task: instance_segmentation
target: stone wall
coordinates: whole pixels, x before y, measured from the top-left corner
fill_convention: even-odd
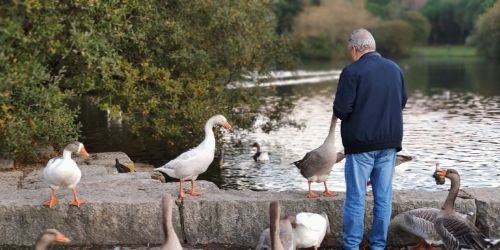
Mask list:
[[[114,159],[118,154],[122,162],[130,159],[124,154],[114,153],[107,161],[105,155],[98,156],[99,164],[90,160],[78,160],[83,173],[81,182],[78,187],[79,195],[87,202],[79,208],[69,207],[68,203],[71,198],[70,190],[61,189],[57,194],[60,202],[54,209],[48,209],[40,204],[49,197],[49,189],[41,177],[41,169],[27,174],[19,172],[0,172],[0,242],[0,246],[29,246],[33,244],[38,234],[45,228],[56,228],[70,236],[73,245],[138,245],[159,244],[163,241],[160,202],[162,195],[168,192],[176,197],[178,189],[178,183],[164,183],[151,177],[151,167],[145,167],[134,173],[118,174],[114,168]],[[198,180],[197,187],[204,195],[197,197],[188,197],[183,200],[177,200],[177,206],[173,215],[177,233],[186,245],[199,245],[222,244],[252,247],[256,245],[260,232],[269,225],[269,202],[276,200],[281,202],[284,214],[294,214],[300,212],[326,212],[329,216],[331,231],[324,242],[325,246],[336,248],[340,246],[340,234],[344,193],[332,198],[306,199],[306,192],[263,192],[236,190],[220,190],[212,183]],[[484,233],[491,237],[500,237],[500,188],[466,189],[457,199],[456,209],[463,213],[474,212],[478,225]],[[447,192],[407,192],[394,193],[393,215],[410,209],[422,207],[441,207]],[[391,233],[389,237],[392,245],[407,245],[416,240],[403,235]],[[368,232],[373,202],[371,197],[367,197],[365,224]]]

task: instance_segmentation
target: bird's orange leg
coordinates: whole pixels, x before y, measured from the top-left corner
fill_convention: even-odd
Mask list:
[[[195,183],[194,179],[191,179],[191,189],[189,193],[192,196],[198,196],[202,194],[203,193],[196,192],[195,189]]]
[[[184,192],[183,185],[183,181],[184,180],[180,179],[179,186],[179,198],[184,198],[186,196]]]
[[[309,190],[308,193],[307,197],[310,198],[317,198],[318,196],[317,194],[311,191],[311,181],[308,181]]]
[[[44,206],[48,206],[49,208],[53,208],[54,206],[58,204],[58,200],[56,196],[55,195],[55,190],[51,188],[51,193],[48,200],[43,203]]]
[[[72,187],[74,188],[71,188],[73,194],[73,198],[70,203],[70,206],[73,206],[80,207],[81,204],[85,203],[82,199],[78,198],[76,190],[76,187]]]
[[[330,197],[332,197],[336,195],[334,192],[328,190],[327,185],[325,180],[324,184],[325,190],[323,193],[323,196]]]

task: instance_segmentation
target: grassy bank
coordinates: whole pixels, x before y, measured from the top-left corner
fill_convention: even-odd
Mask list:
[[[412,50],[412,56],[431,57],[473,57],[477,56],[475,47],[463,46],[428,46],[426,47],[417,47]]]

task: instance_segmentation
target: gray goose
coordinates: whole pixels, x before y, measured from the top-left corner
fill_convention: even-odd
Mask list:
[[[295,246],[293,236],[293,232],[292,223],[290,217],[280,220],[280,209],[281,211],[280,204],[275,201],[270,203],[270,226],[271,248],[273,250],[295,250]]]
[[[162,199],[163,229],[165,236],[164,242],[161,247],[161,250],[181,250],[183,249],[178,238],[173,226],[172,221],[172,210],[174,201],[168,193]]]
[[[321,146],[309,152],[300,160],[293,163],[299,169],[302,176],[306,178],[308,182],[308,198],[318,198],[317,194],[311,191],[311,182],[323,182],[325,189],[323,193],[324,196],[330,197],[336,195],[331,191],[329,191],[327,186],[326,181],[337,159],[337,155],[335,147],[335,130],[337,119],[336,115],[332,115],[330,127],[328,135]]]
[[[47,249],[50,244],[55,243],[59,243],[63,244],[71,242],[70,241],[70,239],[56,229],[45,229],[39,236],[35,244],[35,250],[43,250]]]
[[[406,211],[395,216],[391,221],[389,228],[390,231],[402,230],[415,236],[422,240],[416,245],[411,248],[416,249],[422,247],[428,249],[432,249],[434,245],[442,245],[443,243],[435,228],[434,224],[441,210],[436,208],[430,208],[424,207]],[[444,184],[444,177],[438,176],[437,172],[439,169],[439,164],[436,164],[436,171],[433,176],[435,178],[436,184]],[[472,217],[464,214],[457,213],[460,217],[472,220]]]
[[[456,198],[458,194],[460,185],[460,177],[458,172],[454,169],[437,169],[435,175],[448,178],[451,182],[451,187],[445,202],[437,216],[435,223],[435,229],[442,239],[444,244],[447,249],[452,250],[464,248],[473,249],[487,249],[499,243],[499,240],[495,240],[487,239],[474,224],[464,218],[457,213],[455,211],[454,207]]]

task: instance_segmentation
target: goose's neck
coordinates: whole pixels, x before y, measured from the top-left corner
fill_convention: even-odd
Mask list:
[[[213,131],[213,123],[210,119],[205,125],[205,129],[204,127],[205,133],[205,138],[204,142],[206,143],[210,143],[208,144],[211,145],[213,144],[215,148],[215,137]]]
[[[72,152],[68,150],[64,149],[63,152],[63,158],[66,159],[70,159],[72,154]]]
[[[46,240],[42,238],[41,238],[36,242],[35,249],[36,250],[46,250],[50,244],[51,243]]]
[[[279,208],[275,207],[271,207],[271,223],[270,227],[271,245],[273,250],[283,250],[283,247],[281,243],[280,234],[280,213]]]
[[[454,207],[456,198],[458,194],[460,186],[460,178],[457,174],[453,174],[448,177],[450,179],[451,183],[451,187],[442,209],[448,212],[450,212],[454,211]]]
[[[328,135],[325,140],[323,144],[323,145],[328,146],[334,146],[335,144],[335,130],[337,121],[337,117],[334,115],[332,115],[332,118]]]
[[[166,211],[164,211],[163,216],[163,224],[165,237],[164,242],[164,244],[170,243],[170,241],[175,242],[173,241],[178,241],[178,239],[173,226],[172,219],[172,210],[173,202],[171,201],[167,201],[165,205],[166,205]]]
[[[254,146],[257,148],[257,153],[260,153],[261,151],[260,152],[261,148],[260,150],[260,145],[259,146],[258,144]]]

